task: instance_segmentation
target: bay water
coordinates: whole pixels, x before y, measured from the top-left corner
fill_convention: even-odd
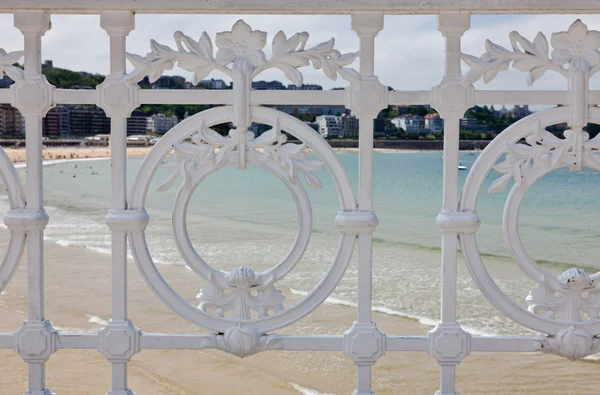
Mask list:
[[[441,207],[442,185],[442,152],[396,152],[375,154],[374,204],[380,223],[374,235],[374,309],[383,313],[416,319],[431,325],[438,320],[440,308],[440,234],[435,225],[435,219]],[[190,237],[199,254],[214,267],[228,271],[242,265],[251,267],[256,271],[266,270],[284,257],[294,241],[297,223],[297,213],[293,199],[283,183],[262,169],[250,168],[245,171],[227,167],[211,175],[198,187],[190,203],[187,219]],[[571,267],[600,268],[598,243],[600,216],[597,199],[600,194],[600,172],[587,169],[574,173],[561,169],[545,177],[533,186],[524,200],[520,217],[520,234],[531,257],[557,274]],[[59,163],[44,167],[46,205],[51,219],[45,234],[46,242],[64,246],[67,261],[69,246],[83,246],[99,254],[110,254],[110,235],[104,222],[110,199],[110,160],[91,160]],[[334,186],[326,170],[317,171],[324,187],[318,191],[307,186],[313,209],[313,231],[310,244],[301,262],[278,286],[301,296],[311,291],[321,279],[334,257],[339,237],[334,221],[339,206]],[[536,286],[509,257],[502,235],[502,209],[508,190],[494,195],[487,195],[487,186],[500,175],[492,171],[481,194],[477,210],[483,222],[476,236],[487,268],[502,290],[524,307],[527,293]],[[488,302],[471,279],[459,254],[458,299],[459,321],[474,333],[511,335],[532,333],[510,320]],[[168,177],[165,171],[159,169],[149,191],[147,207],[151,220],[146,233],[150,250],[157,265],[177,265],[186,270],[173,239],[171,215],[176,188],[158,193],[155,188]],[[348,271],[328,302],[354,306],[356,302],[356,251]],[[339,157],[356,189],[358,182],[358,153],[340,153]],[[143,158],[129,158],[128,163],[128,179],[131,186]],[[470,169],[477,157],[478,153],[461,153],[461,162]],[[468,171],[460,171],[460,184],[464,183]],[[8,202],[3,198],[0,209],[5,210]],[[199,278],[197,292],[205,283]]]

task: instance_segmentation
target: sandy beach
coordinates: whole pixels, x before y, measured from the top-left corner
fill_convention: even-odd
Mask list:
[[[110,151],[109,147],[52,147],[43,149],[43,160],[74,159],[99,158],[106,157],[110,157]],[[14,163],[26,161],[26,153],[25,148],[4,148],[4,150]],[[145,156],[150,148],[148,147],[129,147],[127,150],[129,156]]]
[[[110,157],[110,151],[108,147],[52,147],[43,149],[43,160],[77,159],[96,158]],[[14,163],[25,161],[26,155],[25,148],[3,148]],[[133,157],[145,156],[151,147],[129,147],[127,150],[128,156]],[[383,153],[406,152],[424,152],[417,150],[392,149],[384,148],[378,148],[373,151]],[[359,148],[334,148],[335,152],[357,153]]]
[[[217,351],[182,351],[142,350],[130,363],[130,387],[142,395],[227,394],[352,394],[355,382],[355,368],[349,359],[341,353],[319,352],[289,352],[273,351],[242,359]],[[597,376],[598,364],[591,362],[570,362],[555,356],[540,353],[515,355],[500,353],[474,353],[459,366],[457,384],[461,394],[579,394],[596,394],[593,383]],[[63,332],[96,332],[110,317],[110,256],[96,253],[81,247],[62,247],[46,242],[46,317]],[[49,360],[47,374],[48,385],[56,394],[105,394],[110,387],[110,364],[95,350],[61,350]],[[380,359],[373,371],[374,390],[379,394],[434,394],[438,386],[438,366],[430,356],[423,352],[392,352]],[[182,319],[165,307],[144,283],[134,263],[129,261],[129,299],[130,319],[145,332],[198,333],[203,331]],[[340,334],[348,329],[355,317],[355,309],[326,303],[313,313],[279,333],[294,334]],[[24,259],[11,283],[0,298],[0,332],[11,332],[18,329],[26,315],[26,271]],[[11,350],[0,350],[0,373],[3,378],[1,394],[21,394],[26,387],[27,373],[26,364]],[[412,320],[376,313],[374,318],[386,333],[396,335],[424,335],[430,328]],[[161,266],[161,272],[189,301],[194,302],[198,287],[197,277],[181,267]],[[286,293],[292,299],[296,297]]]

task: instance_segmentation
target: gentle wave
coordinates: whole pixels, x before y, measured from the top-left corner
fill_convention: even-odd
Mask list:
[[[88,322],[91,323],[97,324],[102,326],[106,326],[110,323],[108,321],[96,316],[90,315],[85,316],[88,318]]]
[[[305,395],[334,395],[330,393],[321,393],[315,390],[306,388],[294,383],[288,383],[296,390],[302,394]]]
[[[373,306],[372,311],[391,316],[395,316],[412,320],[426,326],[435,327],[439,321],[435,319],[428,317],[419,316],[412,314],[391,309],[384,306]],[[348,307],[357,308],[357,304],[356,303],[332,297],[328,297],[325,302],[326,303]],[[461,325],[464,330],[474,335],[481,336],[497,336],[497,334],[486,332],[472,327]],[[290,289],[290,293],[300,296],[306,296],[310,293],[294,289]]]
[[[66,163],[85,161],[93,161],[110,160],[110,157],[102,157],[100,158],[80,158],[64,159],[48,160],[44,160],[43,162],[43,166],[47,166]],[[26,168],[26,162],[15,163],[14,166],[17,169]]]

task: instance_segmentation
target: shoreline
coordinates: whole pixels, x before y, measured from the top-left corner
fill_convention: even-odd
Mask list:
[[[111,154],[109,147],[52,147],[43,149],[43,161],[55,161],[83,159],[110,158]],[[26,158],[26,148],[2,148],[13,163],[18,163],[25,162]],[[374,148],[374,152],[381,153],[409,153],[432,152],[443,152],[439,150],[421,149],[387,148]],[[151,147],[127,147],[127,157],[142,157],[146,156]],[[346,148],[332,148],[337,153],[359,153],[359,148],[350,147]],[[481,152],[476,150],[464,150],[460,152]]]
[[[65,160],[86,159],[105,158],[110,158],[111,154],[109,147],[52,147],[43,149],[43,161],[49,161],[56,160],[60,161]],[[13,163],[25,162],[26,156],[26,148],[3,148]],[[151,147],[127,147],[127,157],[138,157],[145,156]]]

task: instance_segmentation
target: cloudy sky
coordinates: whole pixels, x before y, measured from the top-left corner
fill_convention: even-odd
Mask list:
[[[358,50],[358,39],[350,27],[350,16],[319,16],[199,15],[137,15],[136,20],[137,29],[129,35],[128,52],[144,55],[149,51],[150,38],[174,48],[173,32],[180,30],[197,40],[204,30],[214,39],[215,33],[229,29],[241,17],[255,29],[269,32],[268,44],[277,30],[282,30],[289,36],[297,32],[308,31],[311,35],[308,45],[321,43],[332,37],[336,37],[336,47],[344,53]],[[435,16],[388,16],[385,20],[385,27],[376,40],[376,72],[383,84],[402,90],[417,90],[428,89],[437,84],[443,74],[443,39],[438,31]],[[105,33],[99,26],[99,16],[53,15],[53,28],[43,37],[43,60],[53,60],[56,67],[107,74],[108,70],[108,39]],[[513,16],[472,16],[472,27],[463,37],[463,52],[478,55],[484,52],[485,38],[510,49],[509,32],[516,30],[531,41],[539,30],[549,38],[552,32],[566,30],[575,19],[580,18],[591,29],[600,30],[600,17],[596,15],[517,15]],[[12,15],[2,14],[0,18],[0,47],[10,51],[22,49],[23,41],[21,34],[13,25]],[[526,74],[512,70],[501,74],[490,84],[477,83],[476,87],[484,89],[527,89],[525,82]],[[344,81],[330,81],[320,71],[304,68],[305,83],[318,83],[327,88],[344,85]],[[564,89],[566,85],[565,78],[550,72],[534,84],[535,89]],[[266,72],[258,78],[285,80],[281,72],[275,70]],[[176,69],[168,73],[183,75],[190,79],[190,74]],[[592,83],[593,88],[600,89],[600,84],[597,77]],[[211,77],[220,78],[224,77],[216,72]],[[269,56],[269,44],[265,50]]]

